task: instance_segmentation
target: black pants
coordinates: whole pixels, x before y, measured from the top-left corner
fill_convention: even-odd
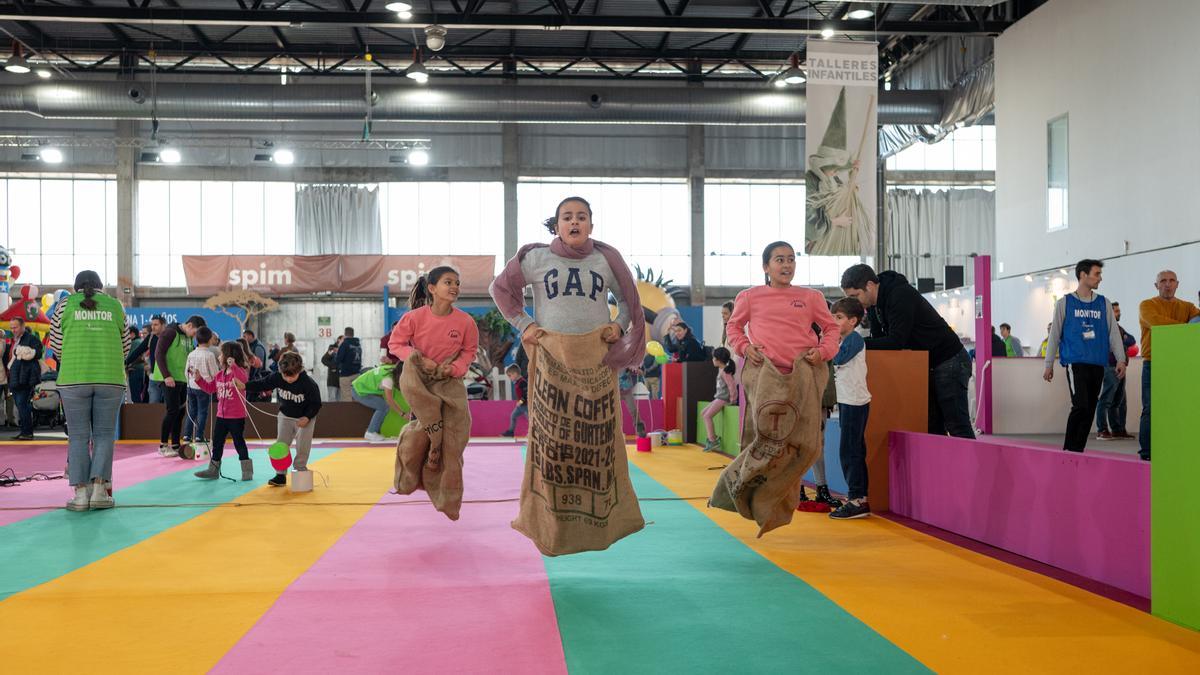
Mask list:
[[[972,372],[972,366],[970,358],[965,350],[959,351],[955,356],[931,368],[929,376],[928,433],[973,439],[975,438],[974,430],[971,422],[968,401],[968,388]]]
[[[166,409],[161,428],[160,437],[160,443],[165,444],[169,443],[176,448],[180,445],[181,432],[183,420],[186,414],[187,394],[186,384],[177,382],[173,388],[163,384],[163,399]]]
[[[1104,366],[1077,363],[1069,365],[1066,369],[1066,379],[1070,389],[1072,406],[1068,417],[1063,449],[1081,453],[1085,448],[1096,412],[1097,405],[1104,378]]]
[[[234,446],[240,460],[249,459],[248,450],[244,436],[246,418],[230,419],[217,417],[213,429],[212,460],[217,461],[222,460],[226,438],[231,435]]]
[[[868,474],[866,459],[865,432],[869,415],[869,404],[859,406],[855,405],[839,404],[840,448],[840,462],[848,487],[848,495],[850,499],[866,498],[868,489]]]

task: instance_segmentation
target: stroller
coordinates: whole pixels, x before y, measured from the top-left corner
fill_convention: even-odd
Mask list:
[[[42,381],[35,386],[32,397],[33,421],[35,426],[45,426],[52,429],[58,426],[63,426],[65,432],[66,420],[62,405],[62,401],[56,385],[57,371],[48,371],[42,375]]]

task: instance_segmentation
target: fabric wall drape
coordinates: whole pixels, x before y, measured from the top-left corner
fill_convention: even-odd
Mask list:
[[[888,268],[901,272],[915,285],[918,277],[933,277],[940,288],[944,282],[944,266],[949,265],[964,265],[966,284],[973,284],[973,266],[971,255],[995,254],[995,192],[981,189],[947,190],[940,191],[892,189],[887,192],[885,219],[889,255]]]
[[[298,187],[295,201],[296,253],[301,255],[346,254],[382,254],[382,234],[379,209],[379,192],[376,186],[356,185],[303,185]]]

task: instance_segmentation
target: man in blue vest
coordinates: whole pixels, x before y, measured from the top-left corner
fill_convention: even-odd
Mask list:
[[[1095,292],[1101,283],[1103,263],[1099,260],[1085,259],[1076,264],[1077,289],[1057,301],[1047,345],[1044,378],[1048,383],[1053,380],[1055,355],[1059,355],[1066,373],[1072,404],[1067,424],[1063,450],[1075,452],[1084,452],[1110,356],[1114,356],[1117,378],[1124,378],[1127,359],[1120,331],[1111,305],[1105,297]]]

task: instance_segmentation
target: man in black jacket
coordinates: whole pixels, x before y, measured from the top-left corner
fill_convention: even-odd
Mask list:
[[[920,350],[929,352],[929,384],[928,433],[975,439],[967,400],[968,386],[972,372],[971,361],[960,340],[936,311],[902,274],[892,271],[885,271],[877,276],[871,266],[859,264],[846,269],[840,283],[847,296],[857,298],[868,309],[872,337],[866,339],[867,349]]]
[[[339,400],[343,402],[351,402],[352,382],[362,369],[362,348],[359,339],[354,336],[354,329],[347,326],[344,330],[344,338],[336,353],[334,360],[339,370]]]
[[[3,366],[8,369],[9,388],[11,392],[17,409],[19,422],[19,434],[12,439],[18,441],[33,441],[33,415],[32,398],[34,389],[41,380],[40,360],[43,354],[42,342],[27,328],[24,319],[18,317],[11,319],[12,341],[4,347]]]
[[[151,335],[145,339],[129,353],[125,360],[126,367],[130,367],[136,364],[145,367],[147,361],[142,357],[149,353],[150,370],[152,370],[152,363],[156,354],[158,337],[166,323],[165,318],[160,315],[156,315],[151,318],[150,325]],[[163,382],[150,380],[147,373],[147,403],[161,403],[164,399]]]

